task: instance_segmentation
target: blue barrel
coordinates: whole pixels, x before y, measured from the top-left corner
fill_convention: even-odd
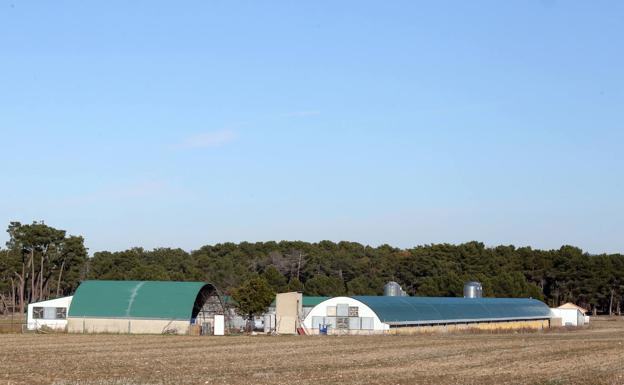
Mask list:
[[[319,331],[320,335],[327,335],[327,331],[328,329],[327,325],[319,325]]]

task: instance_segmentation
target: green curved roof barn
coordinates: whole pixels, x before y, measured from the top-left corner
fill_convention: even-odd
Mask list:
[[[70,307],[68,317],[81,318],[124,318],[145,319],[190,320],[193,316],[197,301],[202,292],[207,289],[214,290],[213,285],[203,282],[140,281],[118,281],[95,280],[82,282],[75,293]]]

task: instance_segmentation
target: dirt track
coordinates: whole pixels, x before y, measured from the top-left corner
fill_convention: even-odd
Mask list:
[[[37,384],[97,385],[268,384],[319,384],[332,382],[344,384],[624,384],[624,320],[594,320],[590,328],[572,331],[551,331],[542,333],[351,337],[190,337],[168,336],[82,335],[0,335],[0,385]]]

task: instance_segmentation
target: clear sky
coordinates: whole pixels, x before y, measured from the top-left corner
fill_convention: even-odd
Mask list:
[[[571,243],[591,252],[624,252],[624,1],[499,0],[485,1],[119,1],[0,0],[0,225],[37,220],[85,237],[90,251],[167,246],[188,249],[225,241],[304,240],[344,240],[409,247],[419,244],[479,240],[489,245],[510,244],[549,248]]]

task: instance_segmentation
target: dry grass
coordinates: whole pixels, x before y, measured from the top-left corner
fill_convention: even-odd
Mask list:
[[[0,335],[0,385],[43,384],[68,385],[173,385],[196,384],[306,384],[334,383],[345,384],[540,384],[624,384],[624,321],[595,320],[588,329],[542,333],[424,335],[405,336],[281,337],[199,337],[99,335]]]

